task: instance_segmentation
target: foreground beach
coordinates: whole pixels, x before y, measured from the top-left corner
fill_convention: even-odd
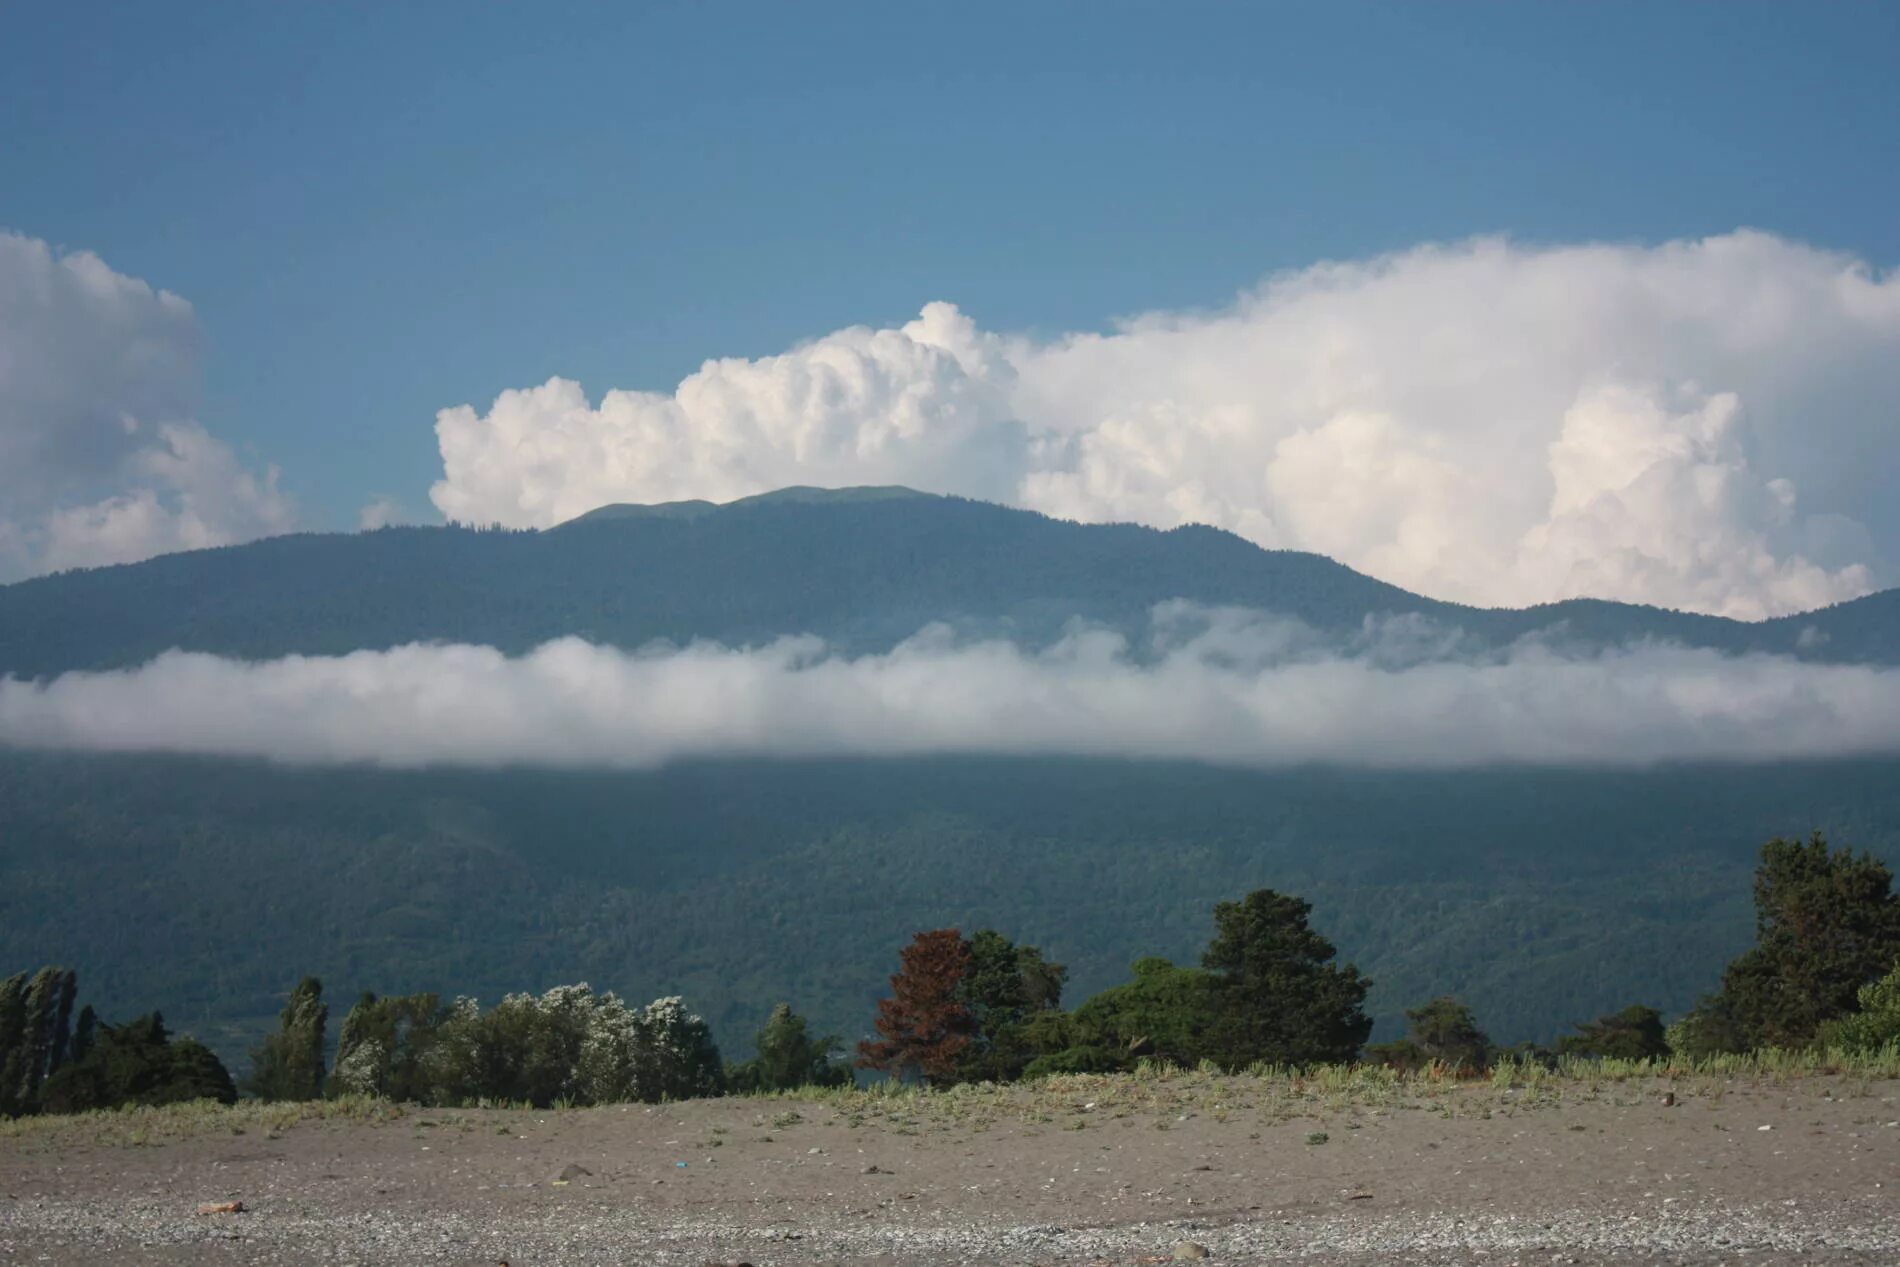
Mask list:
[[[1332,1264],[1889,1263],[1900,1260],[1900,1080],[1836,1075],[1542,1077],[1457,1084],[1360,1073],[1307,1078],[1163,1073],[932,1093],[837,1092],[575,1110],[431,1110],[349,1101],[313,1106],[210,1106],[25,1121],[0,1128],[0,1261],[25,1263],[534,1264],[1129,1264],[1163,1261]],[[201,1213],[199,1208],[235,1202],[242,1211]]]

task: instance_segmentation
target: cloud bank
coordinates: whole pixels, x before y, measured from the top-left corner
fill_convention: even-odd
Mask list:
[[[1900,752],[1900,671],[1648,646],[1577,658],[1531,642],[1483,659],[1458,655],[1456,633],[1407,622],[1370,630],[1348,654],[1326,649],[1309,630],[1265,615],[1172,604],[1156,610],[1151,643],[1136,649],[1114,634],[1084,628],[1039,654],[998,642],[964,642],[935,626],[885,654],[851,659],[830,654],[818,639],[791,637],[749,650],[706,644],[629,653],[564,638],[512,659],[489,647],[428,645],[251,663],[174,650],[133,671],[65,674],[46,683],[0,680],[0,744],[65,749],[213,754],[302,763],[648,768],[687,758],[1006,754],[1188,759],[1248,768],[1319,762],[1391,768],[1446,768],[1506,764],[1646,765],[1666,761],[1769,761]]]
[[[436,421],[445,474],[430,496],[451,519],[546,527],[611,501],[724,500],[789,484],[896,483],[1008,502],[1079,520],[1217,524],[1266,546],[1315,550],[1432,597],[1508,606],[1589,595],[1751,618],[1810,608],[1900,581],[1889,546],[1900,534],[1900,411],[1900,281],[1855,259],[1753,231],[1659,246],[1524,246],[1496,239],[1416,249],[1359,263],[1325,264],[1273,278],[1223,312],[1141,315],[1113,330],[1038,341],[989,333],[943,302],[897,329],[850,328],[763,360],[712,360],[670,393],[611,391],[596,405],[570,380],[502,394],[487,411],[444,409]]]
[[[201,336],[191,305],[177,296],[116,272],[90,252],[59,253],[41,240],[0,232],[0,581],[40,571],[138,560],[158,553],[220,544],[288,530],[295,514],[272,469],[254,471],[191,417],[198,394]]]
[[[1011,503],[1078,520],[1217,524],[1267,546],[1316,550],[1432,597],[1511,606],[1590,594],[1749,618],[1802,610],[1899,582],[1900,486],[1900,279],[1847,256],[1748,231],[1658,246],[1527,246],[1489,238],[1275,276],[1222,311],[1143,314],[1110,331],[1038,340],[989,332],[945,302],[894,329],[848,328],[761,360],[712,360],[670,392],[610,391],[596,403],[563,378],[437,415],[443,473],[430,498],[451,519],[546,527],[611,501],[725,500],[790,484],[897,483]],[[194,419],[202,338],[189,303],[80,253],[0,232],[0,578],[238,541],[293,528],[296,515],[272,468],[257,469]],[[398,519],[396,502],[379,497],[361,510],[365,527]]]

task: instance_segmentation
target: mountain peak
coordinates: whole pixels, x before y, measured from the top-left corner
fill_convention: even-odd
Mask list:
[[[940,496],[901,486],[850,486],[837,488],[797,485],[739,498],[724,504],[700,499],[651,504],[621,503],[608,504],[564,522],[559,528],[587,522],[639,518],[696,519],[720,510],[748,506],[784,504],[849,504],[882,501],[934,498]]]

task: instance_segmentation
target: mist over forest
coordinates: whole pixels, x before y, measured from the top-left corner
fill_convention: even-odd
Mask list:
[[[1763,840],[1815,831],[1891,858],[1900,839],[1900,713],[1891,594],[1758,624],[1604,602],[1492,611],[1421,599],[1313,555],[1268,551],[1214,530],[1077,525],[981,503],[880,489],[608,511],[551,531],[412,529],[283,538],[0,586],[0,821],[7,823],[0,959],[81,965],[94,998],[117,1009],[152,1005],[232,1055],[270,1021],[291,973],[319,974],[334,992],[443,990],[488,997],[580,980],[636,998],[683,993],[738,1050],[773,1004],[791,998],[826,1032],[858,1035],[901,941],[921,927],[994,927],[1068,964],[1076,998],[1123,978],[1136,955],[1192,955],[1211,903],[1258,886],[1303,894],[1345,957],[1366,970],[1380,1036],[1426,994],[1456,992],[1503,1041],[1542,1039],[1633,1000],[1683,1010],[1750,936],[1747,876]]]

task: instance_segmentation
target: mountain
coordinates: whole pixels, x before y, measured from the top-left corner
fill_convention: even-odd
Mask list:
[[[1375,980],[1371,1004],[1382,1038],[1402,1032],[1402,1011],[1444,992],[1466,999],[1498,1040],[1551,1039],[1571,1023],[1640,1001],[1677,1013],[1708,988],[1753,935],[1750,876],[1762,840],[1813,829],[1900,861],[1900,763],[1889,761],[1637,771],[1236,771],[1172,762],[1002,758],[689,762],[651,772],[309,769],[170,757],[0,753],[0,967],[69,963],[109,1018],[160,1006],[169,1020],[239,1059],[303,973],[319,974],[340,1006],[364,989],[498,996],[582,979],[642,999],[679,992],[710,1019],[723,1046],[741,1053],[774,1002],[790,1001],[824,1031],[862,1037],[902,944],[919,928],[994,926],[1071,966],[1071,1000],[1116,983],[1143,954],[1198,959],[1214,903],[1266,884],[1313,900],[1316,925]]]
[[[1372,618],[1412,613],[1461,630],[1479,645],[1499,645],[1535,632],[1588,646],[1652,639],[1731,651],[1765,651],[1831,661],[1893,663],[1900,659],[1900,590],[1798,616],[1752,624],[1619,603],[1579,600],[1519,610],[1470,608],[1411,594],[1314,554],[1262,549],[1231,534],[1199,525],[1164,531],[1133,525],[1079,525],[1001,506],[892,488],[789,489],[720,506],[705,502],[605,507],[552,530],[518,532],[447,527],[394,528],[352,535],[308,533],[0,586],[0,672],[29,677],[133,665],[173,646],[248,658],[345,652],[429,640],[485,643],[515,653],[564,634],[632,648],[658,639],[755,644],[789,633],[815,633],[848,652],[882,651],[935,620],[1037,646],[1055,639],[1077,617],[1139,635],[1151,606],[1171,599],[1271,610],[1343,639]]]
[[[496,995],[580,979],[640,997],[682,991],[741,1052],[772,1003],[788,999],[826,1030],[861,1035],[901,943],[920,927],[993,925],[1071,965],[1073,999],[1116,981],[1140,955],[1197,956],[1214,902],[1266,884],[1310,897],[1319,927],[1372,976],[1381,1036],[1396,1032],[1403,1010],[1441,992],[1460,994],[1498,1039],[1551,1038],[1571,1022],[1639,1001],[1676,1011],[1692,1002],[1751,935],[1749,875],[1762,840],[1819,828],[1857,847],[1900,860],[1900,761],[1876,760],[1610,770],[1224,771],[1181,762],[994,758],[684,762],[657,771],[303,769],[255,761],[0,750],[0,973],[51,961],[70,964],[109,1017],[154,1008],[239,1058],[304,972],[323,976],[340,1010],[359,989]],[[427,639],[487,643],[514,653],[569,633],[629,647],[660,639],[753,643],[809,631],[853,652],[884,650],[932,621],[1039,645],[1079,618],[1138,633],[1154,604],[1173,599],[1274,610],[1345,641],[1371,618],[1416,614],[1492,646],[1531,634],[1593,646],[1645,639],[1883,665],[1899,659],[1900,591],[1773,622],[1745,623],[1601,601],[1493,611],[1422,598],[1311,554],[1265,550],[1208,527],[1083,526],[992,505],[895,489],[789,490],[738,502],[608,507],[546,532],[397,527],[364,534],[293,536],[0,586],[0,672],[32,677],[137,664],[172,646],[246,657],[345,652]]]

